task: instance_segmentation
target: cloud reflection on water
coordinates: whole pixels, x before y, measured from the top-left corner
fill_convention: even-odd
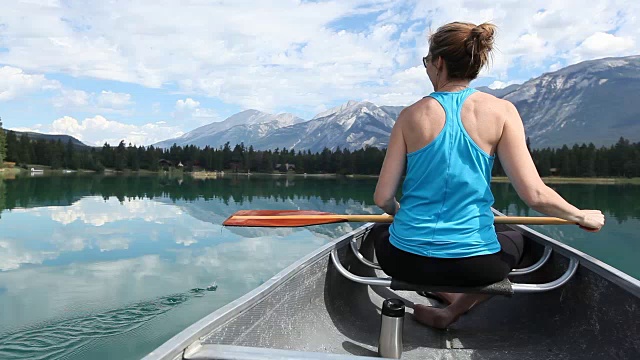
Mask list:
[[[37,265],[59,257],[63,254],[77,252],[77,256],[70,256],[66,262],[83,260],[83,252],[100,251],[128,250],[133,242],[142,243],[170,237],[174,238],[176,243],[187,244],[196,243],[198,238],[204,238],[221,229],[218,225],[183,216],[183,212],[178,206],[163,204],[149,199],[133,199],[120,203],[114,196],[105,201],[102,197],[86,197],[67,207],[45,207],[19,210],[6,213],[0,225],[0,270],[4,271],[17,269],[26,264]],[[38,227],[30,227],[34,223],[38,223]]]

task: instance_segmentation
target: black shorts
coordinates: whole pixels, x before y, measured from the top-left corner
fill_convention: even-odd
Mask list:
[[[378,263],[386,274],[396,279],[415,284],[462,286],[477,286],[491,284],[503,280],[512,269],[516,267],[521,260],[524,246],[524,240],[521,234],[515,231],[497,232],[498,240],[501,246],[501,251],[494,254],[460,258],[439,258],[422,256],[401,250],[392,245],[389,240],[389,224],[375,224],[367,236],[374,240],[375,251]]]

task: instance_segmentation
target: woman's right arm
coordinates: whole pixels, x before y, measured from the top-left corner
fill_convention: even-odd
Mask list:
[[[591,231],[599,231],[604,224],[604,216],[600,210],[581,210],[570,204],[551,188],[544,184],[539,175],[526,145],[524,126],[515,106],[508,101],[504,101],[506,115],[502,135],[497,147],[498,157],[506,173],[519,196],[528,206],[537,211],[547,215],[557,217],[578,223],[583,229]]]

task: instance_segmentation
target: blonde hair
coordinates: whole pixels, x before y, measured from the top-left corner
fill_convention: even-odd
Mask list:
[[[450,79],[459,79],[472,80],[476,78],[482,68],[490,62],[491,52],[493,48],[496,26],[489,23],[484,23],[479,25],[463,22],[452,22],[438,28],[436,32],[429,37],[429,52],[432,62],[436,61],[438,57],[442,57],[443,59]]]

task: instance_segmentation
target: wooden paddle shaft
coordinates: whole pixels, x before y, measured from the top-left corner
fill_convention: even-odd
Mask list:
[[[336,222],[364,222],[391,223],[394,217],[390,215],[269,215],[265,216],[233,216],[233,219],[242,220],[294,220],[305,220],[309,221],[320,220],[333,220]],[[512,224],[535,225],[555,225],[576,224],[567,220],[551,217],[530,217],[508,216],[495,217],[494,223],[499,224]]]

